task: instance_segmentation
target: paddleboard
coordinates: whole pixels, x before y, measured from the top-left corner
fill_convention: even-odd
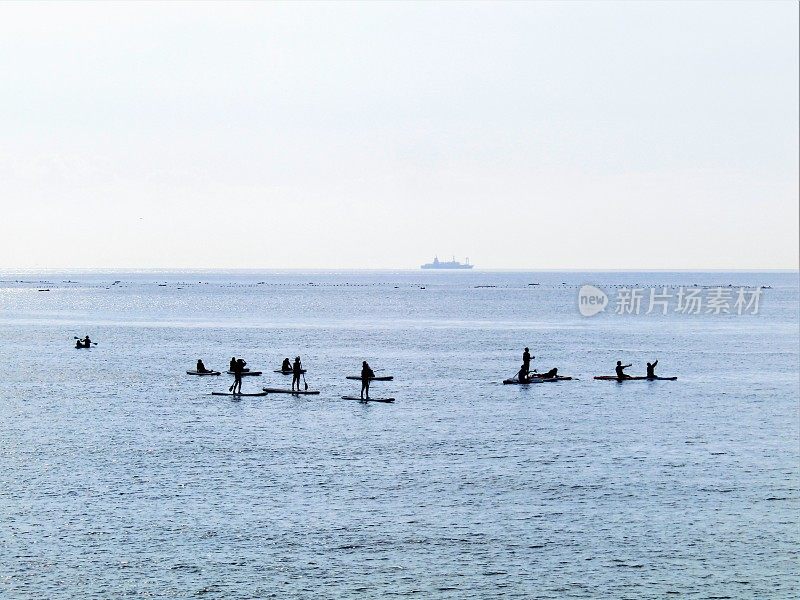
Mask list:
[[[304,395],[316,395],[320,394],[320,390],[295,390],[275,388],[262,388],[264,392],[272,394],[281,394]]]
[[[396,400],[393,398],[375,398],[363,399],[359,397],[349,396],[342,396],[342,399],[353,400],[363,402],[375,402],[392,403]]]
[[[279,369],[272,372],[276,373],[280,373],[286,375],[292,375],[294,371],[290,370],[287,371]],[[301,369],[300,373],[304,374],[306,371],[305,369]]]
[[[263,372],[259,371],[246,371],[241,373],[242,376],[261,376]],[[229,370],[226,372],[230,375],[234,375],[235,373]]]
[[[507,379],[503,381],[503,384],[524,385],[541,383],[552,382],[556,382],[564,380],[572,380],[571,376],[566,378],[533,378],[526,382],[521,382],[516,379]]]
[[[243,393],[218,392],[212,392],[211,395],[218,396],[265,396],[268,394],[265,392]]]
[[[649,378],[642,376],[634,376],[620,379],[615,376],[595,376],[594,379],[597,380],[616,381],[620,382],[629,381],[640,381],[644,380],[651,381],[657,380],[672,381],[677,380],[677,377],[657,377]]]
[[[370,378],[370,381],[392,381],[394,376],[376,376]],[[351,380],[362,380],[361,376],[347,376],[346,379]]]
[[[187,370],[186,373],[192,375],[201,376],[218,375],[222,374],[218,371],[211,371],[201,372],[194,370]]]

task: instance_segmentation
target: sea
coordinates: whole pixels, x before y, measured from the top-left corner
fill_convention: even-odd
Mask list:
[[[535,272],[399,271],[250,271],[0,272],[0,597],[12,599],[214,598],[796,598],[800,593],[800,298],[797,272]],[[306,369],[305,382],[320,395],[211,396],[233,383],[225,371],[232,356],[264,374],[244,378],[243,391],[289,387],[291,378],[272,371],[299,354]],[[526,385],[503,385],[518,371],[526,345],[539,372],[555,367],[571,380]],[[351,380],[364,362],[393,381],[372,383],[371,396],[396,398],[394,403],[364,403],[340,398],[360,393],[360,382]],[[658,360],[656,373],[677,381],[599,381],[592,377],[612,374],[619,359],[631,375],[644,375],[646,363]],[[198,359],[224,373],[214,378],[187,375]],[[89,335],[97,345],[75,350],[75,338]],[[603,310],[585,317],[589,303]]]

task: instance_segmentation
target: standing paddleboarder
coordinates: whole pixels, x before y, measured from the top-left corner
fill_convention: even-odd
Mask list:
[[[364,396],[366,391],[366,399],[369,400],[369,387],[371,378],[375,377],[374,371],[370,367],[367,362],[368,361],[363,361],[362,365],[361,376],[362,387],[361,390],[361,400],[365,399]]]
[[[533,357],[530,354],[529,348],[525,346],[523,354],[523,363],[522,368],[520,372],[520,381],[527,379],[530,372],[530,363]]]
[[[294,361],[292,368],[292,372],[293,376],[291,388],[293,392],[295,388],[295,382],[297,385],[297,391],[300,391],[300,380],[302,372],[302,366],[300,356],[297,356]]]
[[[235,394],[241,393],[242,383],[242,375],[246,362],[241,358],[232,362],[234,375],[234,383],[228,390]]]

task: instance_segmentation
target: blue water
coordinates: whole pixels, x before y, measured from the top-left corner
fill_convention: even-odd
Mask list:
[[[800,591],[800,418],[800,338],[798,276],[778,273],[533,273],[460,272],[0,273],[0,596],[11,598],[312,598],[416,597],[427,598],[794,598]],[[619,286],[765,286],[757,314],[600,315],[584,318],[577,311],[577,289],[588,282],[615,294]],[[302,354],[309,386],[323,391],[316,397],[267,396],[236,400],[209,395],[230,385],[230,376],[196,378],[184,374],[201,357],[208,367],[224,369],[231,356],[242,356],[265,376],[245,379],[244,390],[288,385],[290,379],[271,372],[283,358]],[[555,366],[578,380],[525,387],[501,385],[517,370],[527,344],[540,371]],[[345,380],[365,360],[396,380],[373,384],[373,395],[396,397],[395,404],[363,404],[339,398],[359,390],[359,382]],[[615,360],[631,361],[633,375],[657,357],[661,374],[679,376],[678,382],[601,382],[591,376],[612,373]],[[73,349],[73,336],[88,334],[99,344],[89,351]]]

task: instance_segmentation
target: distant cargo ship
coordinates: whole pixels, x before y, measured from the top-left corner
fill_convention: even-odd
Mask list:
[[[421,269],[471,269],[474,267],[469,262],[469,258],[466,258],[466,264],[456,261],[454,256],[452,261],[439,261],[438,257],[437,255],[432,263],[429,263],[421,265]]]

